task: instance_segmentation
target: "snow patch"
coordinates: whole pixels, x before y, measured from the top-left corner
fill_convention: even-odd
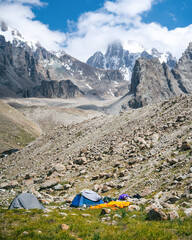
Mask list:
[[[94,89],[88,84],[85,85],[91,90]]]

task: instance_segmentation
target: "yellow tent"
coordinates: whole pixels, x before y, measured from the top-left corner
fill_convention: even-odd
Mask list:
[[[106,207],[115,208],[121,208],[128,207],[131,203],[132,202],[117,201],[111,201],[111,202],[103,204],[101,204],[94,206],[89,207],[92,209],[93,209],[108,208]]]

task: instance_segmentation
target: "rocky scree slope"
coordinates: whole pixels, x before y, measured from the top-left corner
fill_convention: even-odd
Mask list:
[[[192,202],[192,188],[191,184],[192,172],[192,99],[191,95],[186,95],[175,98],[156,105],[146,106],[142,108],[134,110],[130,110],[118,116],[102,116],[76,124],[67,126],[61,125],[54,128],[41,135],[40,137],[18,152],[0,160],[0,189],[4,189],[2,193],[2,204],[8,204],[8,199],[13,196],[22,191],[28,191],[33,193],[45,203],[66,201],[84,188],[92,189],[104,195],[117,196],[122,193],[127,193],[131,195],[138,193],[144,196],[149,196],[150,202],[159,202],[163,195],[168,198],[162,200],[165,204],[187,201],[189,206]]]

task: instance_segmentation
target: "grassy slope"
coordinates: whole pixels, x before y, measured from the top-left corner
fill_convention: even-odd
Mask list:
[[[18,111],[7,104],[4,103],[0,101],[0,152],[14,148],[20,148],[26,145],[33,140],[42,133],[39,127],[25,117],[24,114]]]
[[[146,215],[143,211],[129,212],[123,209],[121,210],[112,211],[109,216],[112,219],[106,223],[101,221],[104,216],[100,216],[101,210],[94,210],[86,209],[84,212],[77,209],[61,210],[56,209],[48,213],[44,213],[39,210],[33,210],[29,211],[23,210],[17,210],[11,211],[0,209],[0,239],[68,239],[98,240],[100,239],[111,240],[135,240],[133,239],[142,240],[176,240],[180,239],[184,240],[191,239],[192,235],[192,230],[191,226],[192,222],[192,218],[170,221],[149,221],[146,219]],[[65,231],[60,228],[62,223],[69,225],[69,230]],[[122,218],[115,218],[115,214],[122,216]],[[111,225],[114,218],[116,222],[116,225]],[[67,216],[61,215],[62,211],[68,214]],[[89,216],[84,217],[82,214],[89,214]]]

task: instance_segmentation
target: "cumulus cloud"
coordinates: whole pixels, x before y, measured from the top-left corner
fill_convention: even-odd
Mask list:
[[[143,1],[137,0],[117,0],[116,2],[106,1],[104,8],[109,12],[113,13],[127,16],[132,17],[133,17],[150,9],[153,1],[149,0],[141,0]]]
[[[42,6],[45,4],[39,0],[0,0],[0,20],[3,21],[9,26],[18,30],[27,41],[31,41],[35,43],[39,42],[42,46],[49,50],[54,50],[56,51],[60,49],[62,44],[65,40],[65,34],[58,31],[50,31],[49,26],[35,20],[35,16],[31,8],[33,6]]]
[[[147,49],[153,48],[154,47],[163,52],[170,51],[175,57],[179,58],[192,38],[192,24],[184,28],[177,28],[171,31],[157,23],[153,22],[149,24],[145,24],[142,20],[142,14],[150,10],[154,4],[158,4],[161,0],[117,0],[112,2],[107,0],[104,4],[103,7],[94,12],[89,12],[82,15],[79,19],[77,25],[77,31],[72,33],[67,39],[68,45],[67,50],[71,55],[75,56],[85,62],[95,51],[100,51],[105,52],[108,44],[115,40],[120,40],[125,48],[129,46],[130,41],[135,41],[141,44]]]

